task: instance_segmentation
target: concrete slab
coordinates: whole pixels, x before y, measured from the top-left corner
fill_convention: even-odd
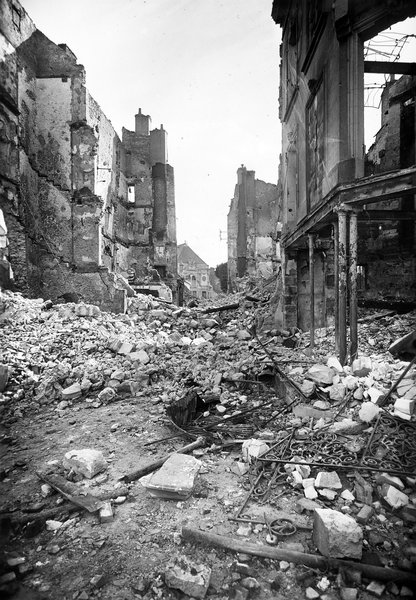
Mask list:
[[[191,456],[183,454],[175,453],[165,462],[161,468],[150,476],[143,477],[140,481],[149,492],[154,496],[162,498],[177,500],[186,499],[192,492],[194,485],[195,479],[202,465],[201,461]]]

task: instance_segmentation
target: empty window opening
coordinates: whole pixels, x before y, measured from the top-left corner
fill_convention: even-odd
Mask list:
[[[135,190],[134,185],[129,185],[128,188],[128,202],[133,203],[135,202]]]

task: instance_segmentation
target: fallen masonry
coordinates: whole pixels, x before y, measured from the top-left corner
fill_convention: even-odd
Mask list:
[[[335,357],[332,331],[317,329],[314,353],[310,353],[308,334],[252,327],[261,320],[268,292],[260,288],[248,300],[243,292],[208,320],[206,308],[177,307],[146,296],[133,297],[125,316],[102,312],[96,307],[70,303],[45,307],[45,302],[6,292],[1,297],[2,365],[0,371],[2,482],[1,518],[5,552],[2,568],[1,592],[32,591],[51,599],[57,596],[77,599],[126,597],[175,598],[180,592],[196,598],[272,598],[285,589],[295,598],[411,597],[416,562],[415,523],[416,492],[415,421],[410,394],[416,384],[415,365],[388,352],[389,346],[413,327],[415,314],[378,317],[376,327],[383,327],[375,346],[366,343],[372,319],[362,322],[358,362],[343,367]]]

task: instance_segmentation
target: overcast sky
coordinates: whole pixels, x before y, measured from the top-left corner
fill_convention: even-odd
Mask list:
[[[134,117],[140,106],[143,113],[151,115],[153,129],[163,124],[168,133],[169,163],[175,168],[175,185],[178,243],[187,242],[211,267],[227,260],[226,217],[236,182],[236,170],[243,163],[256,173],[256,177],[272,183],[277,181],[280,132],[278,117],[278,77],[280,30],[271,19],[272,0],[117,0],[20,0],[36,26],[55,43],[66,43],[86,69],[88,88],[120,135],[122,126],[134,130]]]

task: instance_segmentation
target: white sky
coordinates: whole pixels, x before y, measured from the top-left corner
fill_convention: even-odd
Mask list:
[[[134,117],[140,106],[143,113],[151,115],[153,129],[163,124],[168,133],[169,163],[174,166],[178,244],[186,241],[203,260],[214,267],[227,259],[226,234],[226,218],[236,182],[236,171],[242,163],[255,172],[257,178],[276,184],[280,146],[280,127],[278,119],[278,78],[280,29],[270,17],[273,0],[20,0],[38,28],[55,43],[66,43],[86,69],[88,88],[120,135],[122,126],[134,130]]]

